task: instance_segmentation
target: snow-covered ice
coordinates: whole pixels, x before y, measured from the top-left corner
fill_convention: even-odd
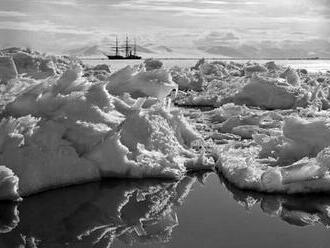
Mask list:
[[[213,76],[208,78],[202,92],[187,91],[183,94],[179,92],[177,101],[178,105],[199,107],[210,106],[217,107],[213,110],[204,112],[190,118],[199,123],[205,123],[206,127],[201,129],[207,138],[213,141],[211,152],[217,160],[216,166],[226,179],[239,188],[266,192],[287,193],[328,192],[330,188],[329,164],[328,159],[330,141],[328,124],[329,116],[325,110],[328,108],[329,78],[319,74],[306,74],[296,70],[276,65],[273,61],[264,65],[257,64],[235,65],[199,61],[193,69]],[[218,64],[222,66],[229,72],[226,76],[220,69],[216,72]],[[231,70],[239,70],[241,73],[230,74]],[[214,97],[211,102],[210,97]]]
[[[2,52],[1,72],[4,79],[0,87],[1,97],[0,102],[1,120],[0,129],[1,199],[15,199],[52,188],[99,180],[105,177],[139,178],[154,177],[180,179],[187,171],[213,168],[215,164],[220,172],[238,188],[269,192],[294,193],[328,191],[330,187],[330,176],[328,170],[330,140],[329,115],[327,110],[330,106],[329,77],[325,74],[304,72],[270,62],[263,64],[199,60],[192,68],[164,68],[161,61],[147,60],[139,65],[125,67],[113,73],[106,64],[90,67],[74,59],[43,55],[33,51],[18,49],[7,49]],[[170,102],[185,107],[174,107]],[[198,108],[191,111],[187,106]],[[213,108],[205,111],[204,107]]]
[[[213,158],[206,158],[204,153],[196,152],[192,147],[194,142],[203,139],[185,120],[180,110],[169,108],[166,98],[173,90],[177,91],[177,84],[172,81],[169,71],[158,67],[155,62],[156,68],[145,69],[143,65],[136,67],[128,67],[109,75],[103,82],[95,77],[90,81],[89,75],[84,76],[84,67],[78,62],[51,57],[55,68],[61,68],[57,71],[41,67],[43,63],[48,65],[48,58],[34,52],[20,51],[7,51],[8,55],[13,56],[19,76],[10,80],[1,89],[2,118],[0,126],[0,162],[4,165],[1,169],[1,199],[14,199],[52,188],[98,180],[104,177],[123,177],[135,178],[150,177],[181,178],[187,170],[208,169],[214,166]]]

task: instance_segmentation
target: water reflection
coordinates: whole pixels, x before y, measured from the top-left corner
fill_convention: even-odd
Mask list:
[[[330,195],[320,194],[294,195],[277,195],[257,193],[258,192],[242,191],[231,184],[220,175],[220,180],[225,187],[231,192],[234,199],[247,210],[252,209],[255,205],[259,204],[261,210],[272,217],[277,217],[291,225],[298,226],[306,226],[318,224],[322,224],[326,227],[330,227]]]
[[[67,247],[72,248],[100,248],[113,246],[126,247],[130,245],[141,247],[143,243],[148,247],[201,247],[208,240],[210,244],[219,244],[220,239],[230,247],[240,247],[244,244],[256,245],[272,240],[273,236],[268,234],[270,229],[272,233],[289,232],[286,242],[305,238],[307,243],[313,236],[317,240],[326,240],[327,233],[304,232],[306,228],[297,234],[297,229],[286,229],[286,225],[277,225],[277,221],[269,223],[268,218],[259,218],[260,212],[282,220],[294,226],[306,226],[318,224],[330,227],[330,195],[289,196],[260,194],[253,192],[248,192],[237,189],[220,177],[221,181],[229,191],[237,202],[253,213],[258,210],[257,216],[242,213],[240,209],[235,208],[236,203],[227,199],[227,190],[220,188],[218,178],[215,174],[206,179],[207,174],[184,177],[181,181],[170,181],[148,180],[133,181],[113,180],[109,182],[95,183],[51,191],[27,198],[21,203],[17,204],[9,202],[0,202],[0,247],[53,248]],[[248,232],[245,225],[256,219],[255,230]],[[194,191],[190,191],[195,181],[205,182],[205,188],[198,183],[194,185]],[[238,232],[241,236],[241,242],[233,243]],[[179,219],[182,224],[179,228],[177,212],[180,207]],[[204,230],[217,230],[216,234]],[[192,223],[200,227],[195,229]],[[264,240],[259,236],[263,232]],[[185,201],[187,206],[181,207]],[[279,242],[275,247],[284,243]],[[186,198],[189,192],[190,198]]]
[[[190,176],[177,182],[152,180],[128,181],[117,180],[106,182],[90,184],[51,191],[26,198],[21,204],[9,203],[0,203],[0,247],[101,247],[110,247],[113,241],[117,239],[130,246],[136,242],[168,242],[174,227],[178,225],[178,219],[176,213],[177,208],[182,205],[193,184],[197,180],[197,176]]]

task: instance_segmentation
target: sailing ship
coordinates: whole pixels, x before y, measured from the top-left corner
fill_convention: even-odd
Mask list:
[[[134,44],[132,47],[129,43],[129,40],[127,35],[126,37],[126,41],[124,46],[119,46],[118,37],[116,37],[116,45],[113,47],[111,47],[115,50],[115,54],[114,55],[104,54],[109,60],[114,60],[129,59],[133,59],[137,60],[138,59],[142,59],[142,57],[137,55],[136,41],[134,38]],[[124,49],[125,53],[125,56],[122,56],[121,53]]]

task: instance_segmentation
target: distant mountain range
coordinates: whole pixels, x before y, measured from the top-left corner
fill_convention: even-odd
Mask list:
[[[94,56],[103,55],[103,52],[99,45],[92,45],[94,46],[89,46],[81,47],[73,49],[65,50],[63,53],[67,55],[76,56]]]
[[[187,48],[173,48],[163,45],[148,43],[147,44],[137,45],[137,53],[144,58],[153,57],[173,57],[180,58],[207,57],[221,57],[244,58],[281,58],[285,57],[289,58],[292,57],[297,58],[320,57],[330,57],[330,54],[326,54],[323,52],[316,52],[312,53],[300,48],[288,48],[268,47],[248,45],[242,45],[234,47],[224,45],[220,46],[215,45],[211,46],[199,46]],[[104,57],[104,54],[113,54],[113,51],[109,51],[106,45],[89,45],[63,51],[63,53],[67,55],[83,57]]]
[[[113,51],[109,51],[106,46],[100,45],[93,45],[89,46],[85,46],[77,48],[66,50],[62,52],[67,55],[83,57],[100,56],[104,56],[104,54],[109,54],[113,53]],[[166,54],[172,53],[173,49],[170,48],[162,45],[154,46],[149,44],[149,47],[145,46],[137,45],[137,53],[141,55],[146,55],[147,57],[160,55],[165,53]]]

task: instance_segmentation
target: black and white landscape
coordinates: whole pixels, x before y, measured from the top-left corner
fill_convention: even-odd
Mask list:
[[[327,228],[330,224],[330,75],[329,4],[327,0],[275,1],[247,0],[223,1],[132,0],[104,1],[79,0],[39,1],[3,0],[0,4],[0,245],[6,248],[105,247],[283,247],[326,247],[330,241]]]

